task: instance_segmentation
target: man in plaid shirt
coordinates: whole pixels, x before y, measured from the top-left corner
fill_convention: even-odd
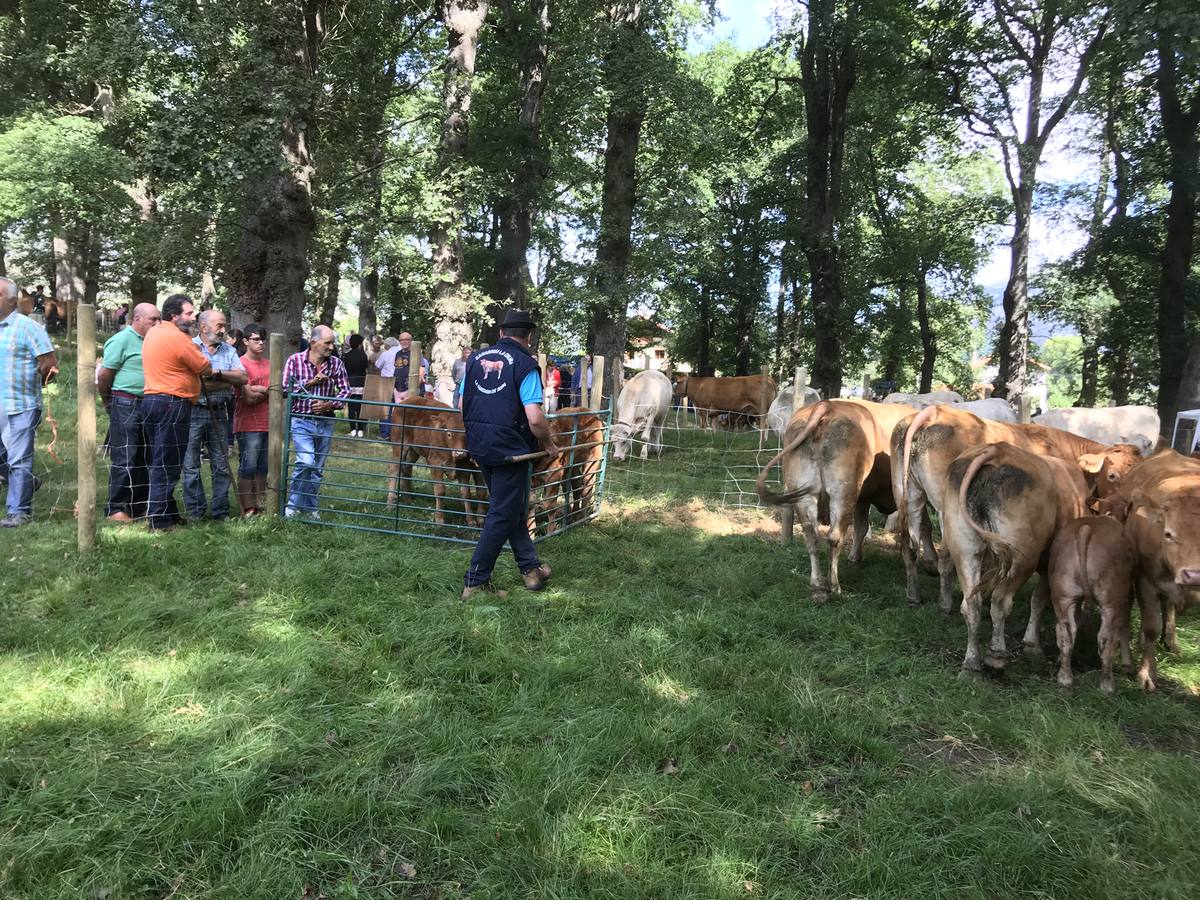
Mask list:
[[[292,355],[286,362],[283,375],[284,390],[302,395],[292,399],[290,439],[295,451],[295,460],[289,486],[289,493],[285,516],[289,518],[304,514],[318,519],[317,496],[323,476],[323,467],[331,446],[334,423],[333,413],[342,406],[351,393],[346,370],[342,361],[333,355],[335,336],[331,329],[322,325],[315,328],[311,334],[308,349]]]
[[[53,379],[58,373],[56,356],[46,331],[17,310],[18,288],[12,280],[0,276],[0,440],[7,455],[8,481],[6,501],[8,514],[0,521],[0,527],[16,527],[30,522],[32,495],[37,483],[32,471],[36,429],[42,413],[41,385]]]

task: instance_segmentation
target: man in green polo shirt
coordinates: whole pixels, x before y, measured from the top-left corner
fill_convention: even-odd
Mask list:
[[[102,364],[97,380],[98,390],[110,417],[109,440],[111,461],[106,515],[110,521],[124,524],[146,516],[149,489],[148,444],[139,408],[144,392],[142,347],[145,334],[160,321],[160,312],[154,304],[142,303],[135,307],[130,325],[115,334],[105,343]]]

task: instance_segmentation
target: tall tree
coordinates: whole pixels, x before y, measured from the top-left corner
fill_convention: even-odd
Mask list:
[[[489,10],[488,0],[442,0],[442,15],[447,34],[447,50],[444,66],[442,127],[438,153],[438,175],[442,206],[429,236],[433,249],[435,339],[430,359],[438,396],[448,400],[453,391],[452,366],[462,347],[471,343],[477,296],[464,281],[462,232],[465,212],[465,185],[471,101],[479,34]]]
[[[609,360],[602,392],[615,396],[621,385],[629,298],[628,273],[633,250],[632,232],[636,199],[637,158],[647,107],[648,95],[641,67],[649,42],[646,19],[641,3],[630,0],[619,0],[608,5],[606,11],[610,42],[603,61],[603,80],[610,97],[607,115],[600,221],[596,244],[594,284],[597,296],[590,315],[591,350]]]
[[[315,118],[319,81],[320,54],[326,28],[326,0],[283,0],[272,6],[278,22],[259,23],[271,62],[261,68],[260,77],[273,76],[266,86],[281,110],[274,158],[259,177],[252,179],[248,210],[237,254],[228,268],[229,300],[234,328],[240,328],[257,321],[270,332],[282,332],[293,346],[301,337],[305,282],[309,271],[308,253],[316,223],[313,208]]]
[[[934,49],[945,58],[952,96],[972,131],[992,141],[1000,149],[1013,207],[1013,225],[1009,276],[1003,296],[1004,319],[999,337],[999,371],[995,396],[1016,396],[1023,392],[1028,373],[1029,349],[1029,264],[1031,225],[1040,162],[1051,135],[1067,114],[1078,95],[1109,25],[1106,9],[1078,0],[1049,3],[1038,0],[972,0],[959,10],[959,25],[942,33],[951,42]],[[967,53],[961,53],[960,44],[966,43]],[[1066,86],[1055,94],[1056,83]]]
[[[1158,314],[1157,329],[1160,355],[1158,409],[1165,434],[1173,425],[1189,350],[1188,307],[1195,304],[1194,285],[1189,285],[1197,224],[1197,192],[1200,188],[1200,16],[1194,5],[1160,0],[1155,11],[1156,85],[1159,99],[1163,136],[1168,152],[1168,179],[1171,191],[1167,209],[1165,238],[1161,253],[1161,269],[1158,287]],[[1195,385],[1185,388],[1186,393],[1195,394]]]
[[[843,290],[836,230],[842,210],[842,188],[847,126],[847,111],[857,75],[858,51],[856,40],[860,4],[830,0],[810,0],[806,26],[800,40],[801,83],[805,102],[806,143],[805,192],[802,237],[802,248],[808,263],[811,283],[811,302],[814,327],[814,362],[811,382],[828,397],[840,396],[843,374],[841,335]]]

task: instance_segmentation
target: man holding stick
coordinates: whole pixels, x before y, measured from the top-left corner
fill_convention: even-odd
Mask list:
[[[528,531],[526,516],[530,481],[529,458],[539,447],[551,459],[559,454],[543,411],[541,373],[529,349],[534,323],[526,311],[509,310],[500,326],[500,339],[494,346],[475,352],[468,360],[460,388],[468,452],[479,466],[489,490],[489,504],[484,525],[464,580],[463,601],[482,591],[507,596],[490,584],[491,574],[505,542],[510,545],[527,590],[541,591],[552,571],[540,561]]]

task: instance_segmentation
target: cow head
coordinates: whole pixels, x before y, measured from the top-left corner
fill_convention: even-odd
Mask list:
[[[1099,452],[1084,454],[1076,460],[1087,477],[1089,485],[1093,486],[1098,497],[1105,498],[1119,490],[1121,479],[1136,465],[1141,462],[1142,457],[1137,447],[1131,444],[1117,444],[1105,448]]]
[[[1164,567],[1177,585],[1193,589],[1200,588],[1200,531],[1195,526],[1200,520],[1200,494],[1176,494],[1142,510],[1143,514],[1156,530],[1161,529],[1161,557]]]
[[[631,427],[627,424],[618,422],[611,427],[611,439],[614,461],[623,461],[629,453],[631,448]]]
[[[687,383],[689,378],[688,374],[671,374],[673,398],[682,398],[686,396]]]
[[[1089,502],[1089,509],[1093,515],[1112,518],[1123,523],[1127,518],[1130,502],[1119,494],[1112,494],[1102,499],[1094,499]]]

